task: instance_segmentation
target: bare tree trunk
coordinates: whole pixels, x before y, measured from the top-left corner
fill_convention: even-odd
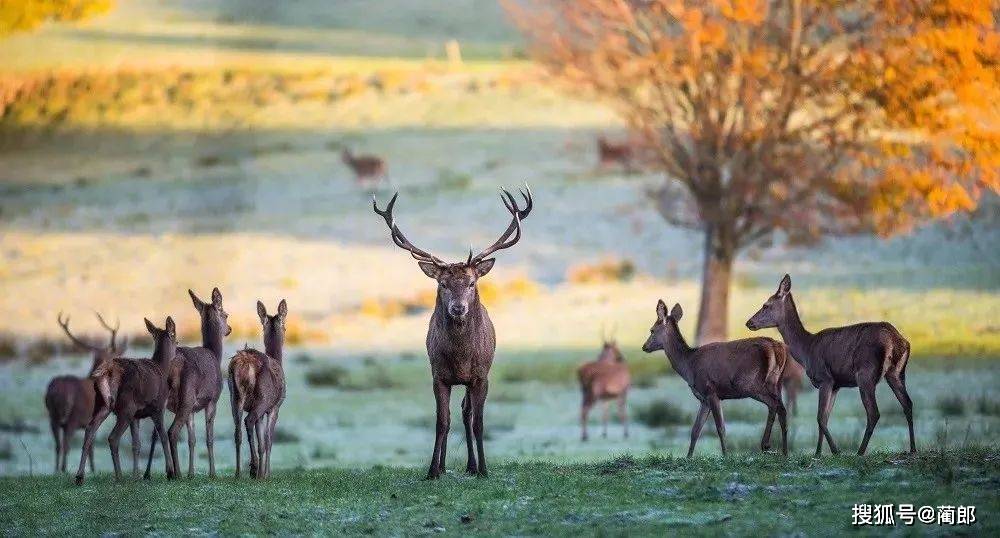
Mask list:
[[[697,345],[703,345],[707,343],[726,340],[727,332],[729,295],[732,269],[735,252],[727,240],[727,234],[719,233],[719,228],[713,225],[706,225],[705,246],[701,296],[696,332]]]

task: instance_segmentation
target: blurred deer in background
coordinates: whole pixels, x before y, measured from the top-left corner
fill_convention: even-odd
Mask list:
[[[89,377],[101,362],[121,355],[127,349],[127,343],[124,339],[119,345],[117,338],[120,322],[113,328],[108,325],[99,313],[95,313],[100,324],[111,334],[107,346],[99,346],[73,335],[69,327],[70,318],[60,312],[57,318],[58,323],[72,343],[78,348],[92,353],[92,363],[87,377],[82,378],[70,375],[59,376],[52,379],[48,385],[44,399],[55,444],[55,472],[66,472],[69,446],[76,431],[85,428],[94,414],[97,396],[94,380]],[[133,473],[138,475],[138,459],[140,448],[140,437],[136,422],[130,423],[133,448]],[[93,449],[88,454],[91,472],[94,471]]]
[[[466,385],[466,394],[462,401],[463,421],[468,452],[467,473],[487,477],[483,440],[485,403],[488,391],[488,377],[497,344],[494,327],[480,299],[477,282],[492,269],[495,259],[487,256],[516,244],[521,236],[521,221],[529,215],[533,205],[530,190],[521,191],[526,206],[521,209],[513,195],[504,190],[501,197],[512,218],[508,226],[497,241],[476,256],[470,251],[467,261],[450,264],[415,246],[403,234],[391,214],[399,193],[393,196],[384,210],[380,210],[373,198],[373,210],[383,218],[390,230],[393,243],[409,252],[424,273],[438,282],[435,308],[431,317],[426,340],[426,346],[431,366],[436,407],[436,437],[427,479],[436,479],[445,471],[448,433],[450,425],[450,400],[452,385]],[[473,432],[477,452],[473,453]]]
[[[275,315],[268,315],[263,302],[257,301],[257,310],[263,330],[264,353],[248,347],[240,351],[230,360],[228,380],[234,424],[234,437],[236,452],[236,478],[241,475],[241,435],[242,412],[247,412],[245,423],[250,454],[250,473],[252,478],[267,478],[270,473],[270,456],[279,410],[286,393],[286,382],[283,370],[283,348],[287,310],[286,300],[281,299]],[[260,432],[262,423],[264,427],[263,440]]]
[[[622,166],[625,171],[629,173],[633,171],[634,150],[631,141],[619,142],[611,142],[604,134],[597,137],[597,143],[599,162],[599,168],[604,169],[617,165]]]
[[[628,421],[626,407],[627,393],[630,387],[630,375],[628,366],[614,338],[605,336],[602,331],[602,348],[596,360],[584,363],[578,368],[577,373],[581,388],[582,398],[580,419],[581,423],[581,441],[588,441],[587,423],[589,411],[595,403],[601,401],[605,403],[603,411],[603,437],[607,438],[607,430],[610,400],[617,400],[620,419],[623,425],[624,437],[628,438]]]
[[[656,306],[657,319],[652,326],[643,350],[648,353],[663,349],[673,368],[687,383],[701,405],[691,432],[691,439],[687,456],[691,457],[705,421],[710,411],[714,418],[723,454],[727,452],[724,420],[720,400],[752,398],[768,406],[768,416],[761,444],[761,451],[770,449],[770,437],[774,419],[777,416],[782,435],[782,453],[787,455],[787,439],[786,410],[782,402],[779,381],[787,360],[787,350],[784,344],[770,338],[751,338],[726,342],[716,342],[693,348],[689,347],[681,333],[678,324],[684,312],[677,303],[668,315],[665,303],[661,299]]]
[[[387,177],[387,167],[385,161],[380,157],[372,155],[354,155],[349,148],[344,148],[341,153],[342,160],[353,172],[355,176],[355,181],[360,184],[374,185],[381,181]]]
[[[814,334],[804,329],[790,291],[791,278],[786,274],[780,282],[777,290],[747,322],[746,326],[752,331],[775,326],[788,346],[794,359],[802,364],[813,385],[819,389],[818,420],[819,434],[815,455],[821,455],[824,436],[833,454],[840,452],[826,426],[838,391],[844,387],[858,387],[867,417],[866,430],[857,454],[864,455],[874,429],[880,417],[875,395],[877,383],[883,376],[902,406],[908,427],[910,453],[916,452],[912,412],[912,403],[905,386],[905,370],[910,354],[910,344],[893,325],[886,322],[867,322],[844,327],[824,329]]]
[[[156,328],[148,319],[144,320],[147,328],[155,343],[151,360],[115,357],[101,362],[92,374],[100,399],[94,414],[87,427],[81,459],[75,481],[78,486],[84,483],[86,454],[92,449],[97,430],[110,413],[115,412],[116,422],[108,438],[116,479],[120,477],[120,469],[118,445],[125,428],[139,419],[150,418],[154,424],[154,444],[158,434],[165,453],[169,453],[163,421],[168,395],[167,380],[168,370],[176,352],[176,329],[173,319],[167,316],[164,329]],[[165,458],[167,478],[172,478],[176,476],[169,457]],[[146,478],[149,478],[149,468],[147,467]]]

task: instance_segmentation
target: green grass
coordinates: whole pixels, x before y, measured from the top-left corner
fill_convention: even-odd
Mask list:
[[[994,516],[1000,504],[989,484],[1000,480],[996,449],[969,448],[951,452],[928,452],[912,457],[877,452],[865,458],[848,456],[823,458],[744,455],[687,459],[657,456],[636,459],[626,456],[591,464],[503,463],[492,466],[489,479],[472,478],[455,471],[436,481],[423,481],[421,468],[320,469],[279,471],[267,482],[236,481],[230,477],[167,482],[160,476],[149,482],[126,480],[117,484],[107,474],[90,478],[83,487],[75,487],[68,476],[0,478],[0,528],[7,534],[59,534],[63,535],[128,534],[272,534],[422,535],[443,532],[450,535],[568,535],[616,533],[633,535],[696,534],[836,536],[852,531],[851,512],[853,504],[976,505],[978,522],[967,530],[979,535],[996,534],[1000,525]],[[917,525],[911,532],[933,533],[948,529]],[[865,528],[864,533],[875,534],[879,529]]]

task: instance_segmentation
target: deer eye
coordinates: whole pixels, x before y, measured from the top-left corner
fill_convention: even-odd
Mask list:
[[[474,288],[475,284],[475,282],[471,282],[468,286],[469,290],[470,289]]]

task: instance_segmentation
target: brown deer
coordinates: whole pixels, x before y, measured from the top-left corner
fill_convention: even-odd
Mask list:
[[[263,329],[264,353],[248,348],[237,352],[230,362],[228,380],[235,431],[234,436],[236,452],[236,477],[239,478],[241,470],[241,432],[242,412],[247,412],[245,423],[250,455],[250,474],[252,478],[267,478],[270,473],[270,456],[279,410],[286,393],[286,382],[283,370],[283,348],[287,310],[286,300],[281,299],[275,315],[268,315],[263,302],[257,301],[257,310]],[[261,424],[265,424],[263,439],[260,432]]]
[[[599,167],[603,169],[616,165],[621,165],[627,173],[633,171],[633,164],[634,154],[632,145],[628,141],[619,143],[611,142],[603,135],[597,137],[597,142],[599,161]]]
[[[475,256],[470,252],[467,261],[450,264],[415,246],[405,237],[395,222],[391,212],[399,194],[394,195],[384,210],[380,210],[373,198],[373,208],[390,229],[393,243],[409,252],[423,272],[438,283],[435,308],[430,320],[426,343],[431,368],[436,406],[436,437],[427,479],[437,479],[445,470],[450,415],[449,404],[453,385],[466,385],[466,392],[462,402],[462,412],[468,456],[466,472],[484,477],[488,476],[483,442],[484,408],[488,390],[488,376],[494,356],[496,344],[494,327],[480,299],[477,282],[492,269],[495,259],[487,256],[515,245],[521,237],[521,221],[529,215],[533,205],[529,189],[520,193],[526,202],[522,210],[513,195],[504,189],[501,198],[512,218],[507,228],[493,244]],[[473,452],[473,432],[477,454]]]
[[[770,446],[770,435],[774,419],[777,414],[782,436],[782,453],[787,456],[787,439],[786,410],[781,400],[780,379],[788,355],[784,344],[770,338],[753,338],[724,342],[716,342],[693,348],[689,347],[677,326],[684,312],[677,303],[668,315],[665,303],[661,299],[657,305],[657,319],[651,327],[649,336],[643,347],[644,352],[664,351],[673,368],[688,384],[701,406],[693,424],[687,457],[691,457],[702,428],[710,410],[713,415],[723,454],[727,453],[724,420],[720,400],[752,398],[768,406],[768,417],[761,443],[761,451],[767,451]]]
[[[209,477],[215,477],[214,446],[214,421],[222,386],[221,358],[223,351],[223,338],[231,334],[231,328],[228,324],[228,315],[223,308],[221,291],[213,287],[211,304],[201,301],[192,290],[188,290],[193,303],[200,316],[203,345],[199,347],[178,347],[175,358],[171,364],[168,377],[169,398],[166,407],[176,415],[168,431],[170,451],[164,455],[172,459],[172,467],[180,474],[178,442],[181,427],[187,427],[188,461],[188,477],[194,476],[195,444],[194,413],[205,411],[206,442],[209,462]],[[148,476],[154,454],[157,432],[154,431],[146,472]]]
[[[624,437],[628,439],[628,422],[626,410],[627,393],[630,387],[630,375],[628,366],[615,340],[602,336],[602,348],[596,360],[583,363],[576,372],[580,383],[582,396],[581,413],[581,441],[588,441],[587,421],[589,412],[594,404],[599,401],[605,402],[602,421],[603,425],[603,437],[607,438],[607,430],[610,400],[617,400],[619,415],[624,431]]]
[[[97,397],[96,386],[90,376],[101,362],[121,355],[127,347],[127,342],[117,343],[117,336],[120,324],[112,328],[99,313],[95,313],[100,323],[111,334],[107,346],[95,345],[74,335],[69,328],[70,317],[60,312],[57,318],[59,324],[71,342],[77,347],[92,352],[92,364],[87,376],[82,378],[70,375],[59,376],[52,379],[48,385],[44,399],[50,421],[50,425],[55,442],[55,472],[66,472],[69,447],[76,430],[85,429],[93,415]],[[131,425],[133,448],[133,471],[137,476],[138,472],[136,457],[140,449],[137,423]],[[93,449],[88,455],[91,472],[94,472]]]
[[[84,483],[86,454],[92,449],[96,431],[111,412],[115,413],[116,421],[108,440],[116,479],[120,478],[119,442],[125,428],[133,422],[143,418],[151,418],[154,424],[154,431],[158,432],[165,453],[169,450],[164,429],[163,418],[168,395],[167,382],[168,369],[176,351],[176,327],[171,317],[167,317],[164,330],[157,328],[148,319],[144,320],[147,328],[155,343],[151,360],[115,357],[101,362],[92,374],[100,397],[96,410],[87,427],[81,459],[75,481],[78,486]],[[167,478],[175,478],[174,470],[168,457],[166,463]]]
[[[803,366],[811,382],[819,391],[818,415],[819,436],[815,455],[820,456],[824,436],[832,453],[837,454],[838,449],[827,427],[828,420],[838,391],[844,387],[858,387],[867,417],[866,430],[857,454],[864,455],[879,417],[875,394],[877,384],[883,376],[901,405],[908,424],[910,452],[916,452],[912,413],[912,403],[905,386],[905,370],[910,354],[910,344],[893,325],[886,322],[869,322],[842,327],[825,329],[814,334],[807,331],[800,320],[791,292],[791,279],[786,273],[780,282],[777,290],[747,322],[746,326],[751,330],[776,327],[790,350],[793,358]]]
[[[343,148],[341,155],[342,160],[354,173],[356,182],[361,184],[372,183],[377,183],[381,180],[387,177],[387,167],[384,160],[380,157],[372,155],[355,155],[347,148]]]

